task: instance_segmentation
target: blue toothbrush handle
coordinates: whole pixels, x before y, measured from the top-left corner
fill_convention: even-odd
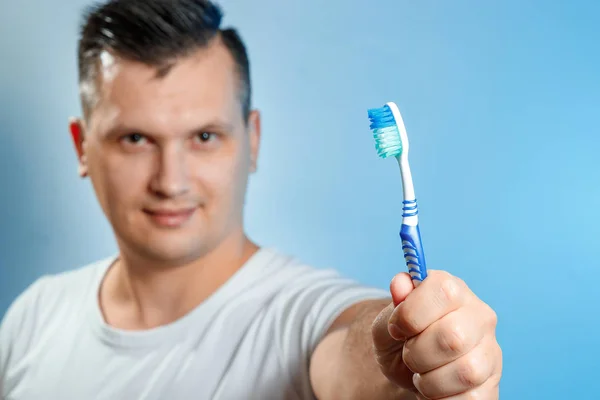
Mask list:
[[[426,263],[421,239],[419,225],[414,226],[405,224],[402,224],[400,232],[400,236],[402,240],[402,247],[407,267],[415,286],[425,279],[427,275]]]

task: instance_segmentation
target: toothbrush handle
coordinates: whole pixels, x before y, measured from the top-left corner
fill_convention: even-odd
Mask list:
[[[427,277],[426,261],[424,255],[423,247],[421,241],[419,225],[413,226],[405,224],[402,224],[400,234],[402,241],[402,247],[407,267],[415,286]]]

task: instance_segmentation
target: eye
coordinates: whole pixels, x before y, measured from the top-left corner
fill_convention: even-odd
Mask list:
[[[192,140],[193,146],[199,149],[208,150],[214,150],[220,146],[221,140],[220,142],[221,135],[217,133],[208,131],[206,131],[195,134]]]
[[[213,140],[214,140],[215,136],[216,136],[214,133],[210,132],[203,132],[196,135],[196,140],[202,143],[207,143]]]
[[[132,133],[126,135],[121,138],[123,142],[128,143],[126,144],[138,145],[143,144],[147,141],[146,137],[141,134],[137,133]]]

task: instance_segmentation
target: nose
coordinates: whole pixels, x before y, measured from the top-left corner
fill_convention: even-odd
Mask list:
[[[156,171],[150,185],[153,192],[160,197],[167,198],[177,197],[186,194],[190,189],[190,181],[188,171],[184,146],[178,146],[174,143],[170,146],[164,146],[160,151],[159,159],[156,166]]]

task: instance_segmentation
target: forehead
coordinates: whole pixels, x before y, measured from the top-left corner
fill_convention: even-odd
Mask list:
[[[179,126],[183,131],[191,124],[200,124],[216,118],[233,122],[237,119],[242,119],[242,112],[239,101],[239,81],[232,56],[223,44],[214,41],[208,46],[174,62],[163,75],[156,67],[118,57],[108,52],[102,53],[99,62],[98,90],[99,100],[93,112],[96,128],[106,130],[116,124],[134,125],[154,131],[166,130],[177,131]]]

